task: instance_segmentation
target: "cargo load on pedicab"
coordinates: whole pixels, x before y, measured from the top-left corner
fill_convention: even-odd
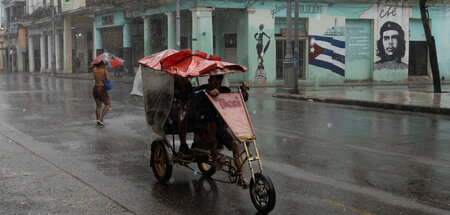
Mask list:
[[[221,61],[221,58],[198,51],[193,54],[189,49],[181,51],[168,49],[139,60],[140,66],[135,78],[132,95],[143,96],[148,131],[152,145],[150,163],[155,176],[160,183],[166,183],[170,178],[175,164],[185,166],[194,171],[190,164],[197,164],[200,174],[206,177],[211,177],[218,171],[224,171],[228,177],[228,183],[239,183],[244,187],[243,165],[247,162],[250,174],[249,192],[253,204],[258,211],[267,213],[273,210],[276,200],[276,193],[272,182],[268,176],[263,173],[262,164],[256,142],[256,136],[248,112],[243,94],[246,93],[244,88],[238,88],[237,92],[230,92],[214,95],[206,89],[185,87],[177,88],[177,83],[191,83],[190,79],[199,83],[197,78],[207,76],[211,78],[218,77],[231,73],[246,72],[248,68],[235,64]],[[204,106],[209,106],[217,112],[217,116],[224,123],[230,137],[239,151],[238,155],[229,156],[221,153],[213,153],[214,150],[209,150],[204,146],[208,144],[210,149],[216,149],[201,138],[195,138],[199,135],[195,127],[202,123],[195,121],[201,118],[189,117],[199,113]],[[186,126],[173,117],[174,107],[180,103],[177,94],[180,89],[188,91],[182,93],[188,93],[193,99],[189,101],[189,107],[185,114]],[[194,132],[194,140],[191,146],[192,154],[181,153],[181,141],[178,152],[174,135],[178,135],[180,140],[184,134]],[[200,98],[210,104],[191,104],[196,102],[195,98]],[[252,168],[255,161],[258,165],[258,169]]]

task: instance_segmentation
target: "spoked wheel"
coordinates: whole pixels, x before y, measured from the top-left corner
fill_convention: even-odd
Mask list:
[[[156,177],[158,181],[163,183],[168,181],[171,177],[172,171],[173,166],[172,165],[168,163],[168,155],[166,149],[163,144],[163,142],[155,142],[152,144],[151,151],[151,166],[153,170],[153,172]]]
[[[264,213],[268,213],[273,210],[274,207],[276,202],[276,195],[274,187],[269,177],[262,173],[256,173],[255,176],[255,180],[252,179],[250,183],[250,188],[249,190],[251,198],[253,204],[257,210]]]
[[[208,177],[210,177],[215,174],[216,170],[214,166],[208,163],[202,162],[198,161],[200,162],[197,162],[198,167],[203,176]]]

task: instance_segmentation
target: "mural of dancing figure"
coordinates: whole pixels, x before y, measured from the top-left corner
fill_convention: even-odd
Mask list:
[[[259,27],[259,31],[258,32],[254,34],[254,37],[257,42],[256,49],[258,57],[258,66],[257,70],[255,74],[255,82],[264,82],[267,80],[267,76],[264,69],[263,60],[264,55],[269,47],[271,39],[271,37],[266,34],[263,30],[264,29],[264,25],[262,23]],[[264,36],[269,39],[265,46],[263,46],[264,42]]]
[[[377,43],[377,55],[382,59],[374,63],[374,70],[386,69],[393,70],[401,70],[408,69],[408,65],[401,61],[405,54],[405,36],[404,32],[399,24],[389,21],[382,25],[380,32],[380,37]]]

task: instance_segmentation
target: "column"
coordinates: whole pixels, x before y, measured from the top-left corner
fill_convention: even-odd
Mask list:
[[[43,32],[42,34],[41,32],[40,37],[40,57],[41,65],[40,72],[45,72],[47,67],[46,54],[46,41],[45,43],[46,38]]]
[[[167,12],[169,13],[165,13],[167,17],[167,21],[168,33],[167,37],[168,39],[168,44],[167,44],[169,49],[176,49],[176,28],[175,17],[175,13],[173,12]]]
[[[189,10],[192,12],[192,51],[199,50],[211,54],[213,53],[213,39],[212,16],[212,8],[197,7]]]
[[[55,36],[55,46],[56,68],[57,71],[61,71],[62,69],[62,61],[61,63],[62,58],[61,41],[61,34],[58,34],[58,32]]]
[[[295,93],[294,72],[293,52],[291,44],[292,38],[291,29],[292,31],[291,17],[292,13],[290,12],[286,12],[286,44],[290,44],[286,46],[285,55],[283,65],[284,87],[283,89],[288,93]],[[286,11],[291,11],[291,0],[288,0],[287,3]]]
[[[132,57],[131,39],[130,24],[128,20],[126,20],[124,21],[123,30],[123,51],[125,63],[124,67],[128,70],[128,74],[134,74],[133,64]]]
[[[71,17],[69,16],[65,16],[64,19],[64,36],[63,34],[64,40],[64,72],[67,73],[73,73],[72,68],[72,40]]]
[[[152,45],[151,28],[151,18],[150,16],[146,16],[145,18],[144,16],[144,55],[145,57],[151,55],[152,51]]]
[[[95,28],[94,30],[95,38],[95,42],[94,40],[95,46],[95,52],[96,50],[95,56],[97,56],[103,53],[104,52],[103,45],[103,40],[102,29],[100,28]]]
[[[24,61],[23,63],[24,59],[22,58],[24,58],[22,50],[19,46],[19,43],[17,43],[16,49],[17,63],[16,61],[17,65],[17,71],[19,72],[23,72],[24,70]]]
[[[34,50],[34,44],[32,35],[29,35],[28,42],[28,48],[29,68],[29,72],[35,72],[35,67]]]
[[[47,45],[48,53],[47,57],[48,61],[47,64],[48,62],[48,68],[50,72],[52,68],[53,46],[52,34],[50,32],[47,36]]]

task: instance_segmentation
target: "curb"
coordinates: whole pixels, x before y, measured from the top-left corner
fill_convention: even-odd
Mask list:
[[[336,98],[328,98],[310,97],[302,95],[297,95],[285,93],[277,93],[272,95],[273,97],[285,99],[290,99],[304,101],[311,101],[336,104],[357,106],[391,110],[402,111],[415,112],[431,114],[446,115],[450,115],[450,109],[448,108],[436,107],[432,107],[402,104],[386,103],[370,101],[355,100]]]
[[[349,82],[337,83],[330,83],[326,82],[320,83],[299,83],[299,87],[320,86],[328,87],[335,86],[342,86],[340,87],[347,86],[396,86],[401,85],[418,86],[422,86],[426,85],[433,86],[432,82],[383,82],[359,81],[347,81]],[[81,75],[66,75],[59,73],[53,75],[50,73],[27,73],[29,74],[39,76],[47,76],[51,77],[72,79],[85,80],[92,80],[92,77],[84,77]],[[281,83],[251,83],[250,86],[256,88],[272,88],[283,87],[285,83]],[[115,77],[113,77],[114,82],[133,83],[134,78],[129,80],[125,80]],[[236,82],[232,81],[234,82],[230,82],[230,86],[235,87],[240,86],[241,82]],[[450,81],[441,81],[441,86],[444,85],[450,84]]]

